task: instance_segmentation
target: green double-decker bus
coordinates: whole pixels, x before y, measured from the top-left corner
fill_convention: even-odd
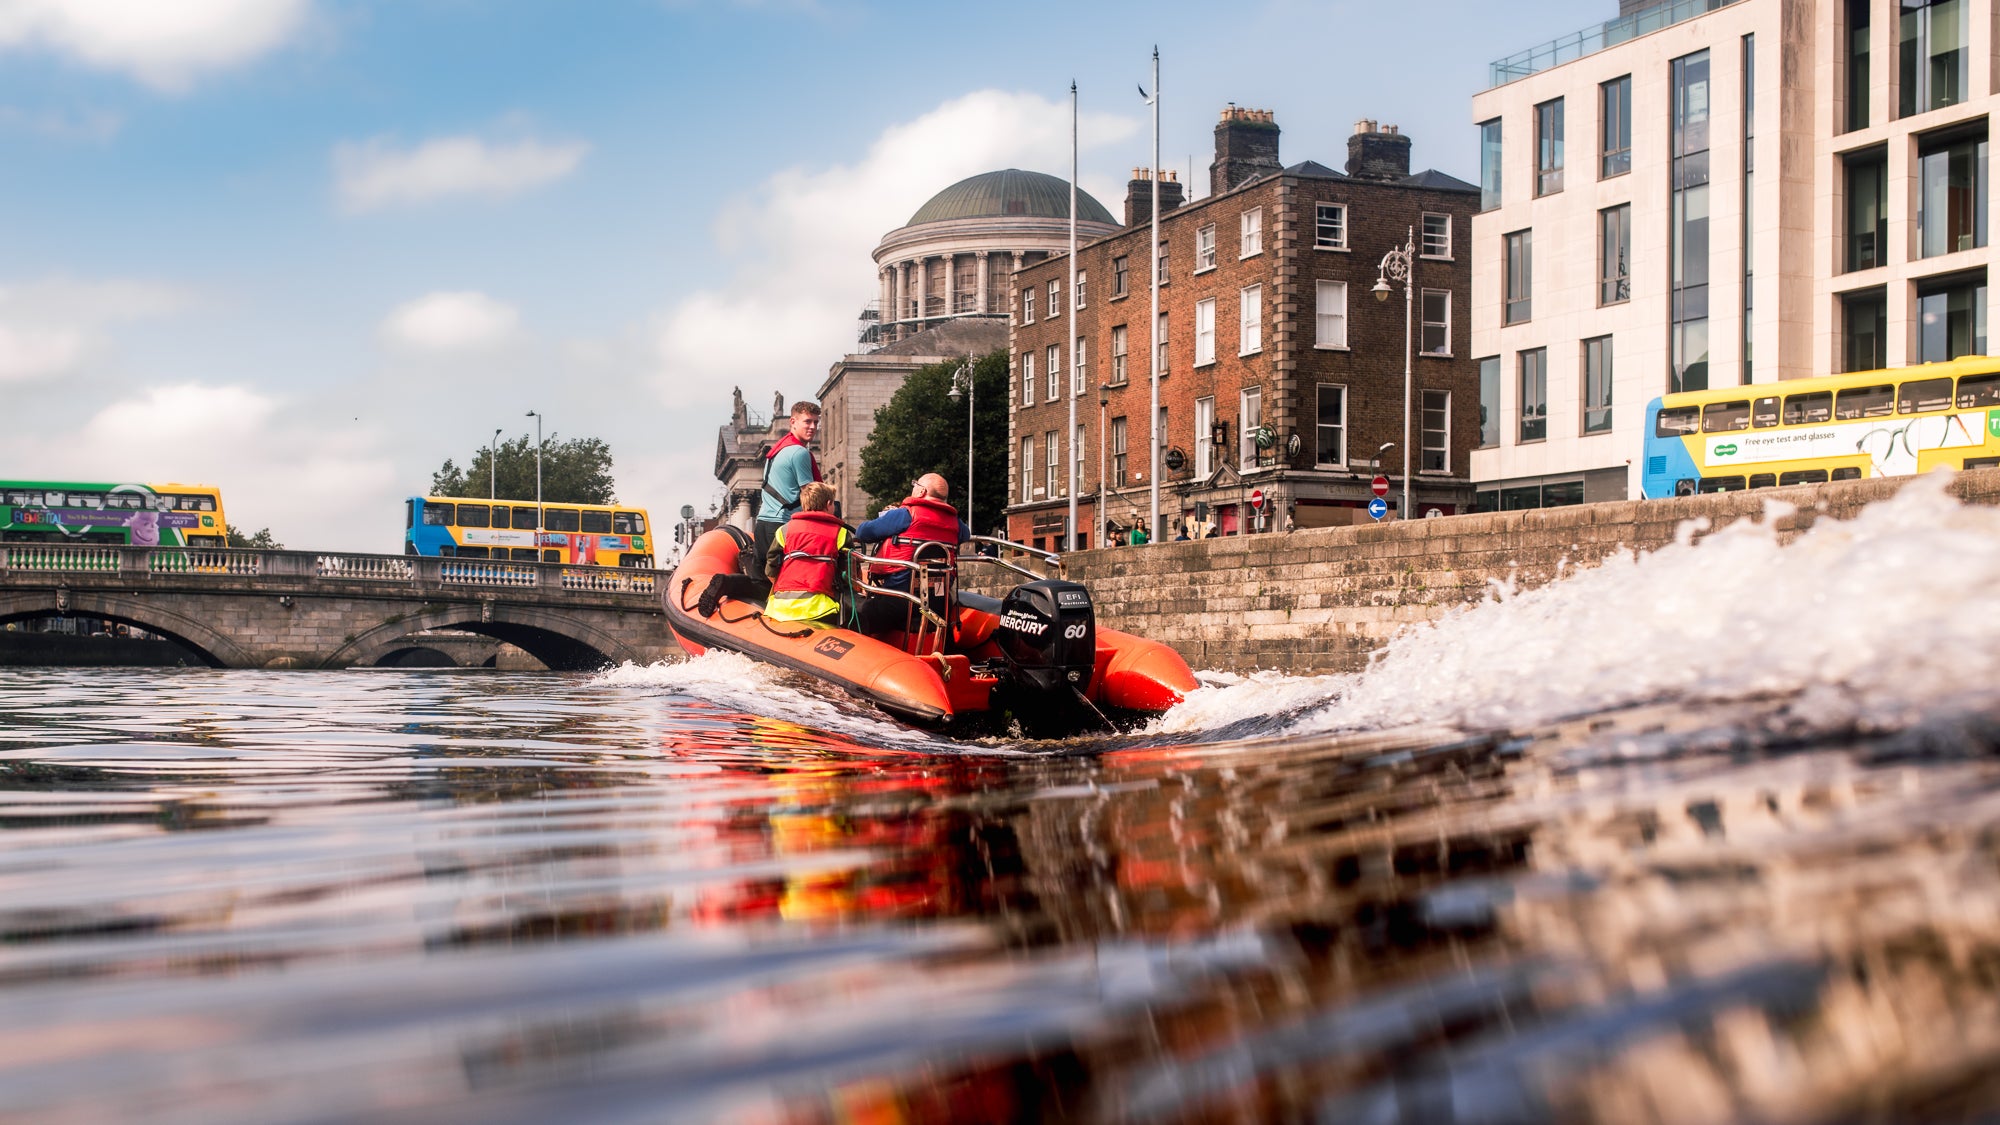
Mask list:
[[[0,480],[0,542],[159,546],[225,546],[227,527],[218,488],[205,485]]]

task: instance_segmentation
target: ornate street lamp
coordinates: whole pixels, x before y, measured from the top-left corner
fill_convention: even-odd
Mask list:
[[[1371,291],[1379,303],[1387,300],[1393,281],[1402,284],[1405,300],[1404,344],[1405,348],[1402,446],[1403,450],[1403,492],[1400,519],[1411,519],[1410,411],[1412,388],[1412,359],[1411,340],[1413,305],[1413,268],[1415,257],[1414,229],[1411,225],[1405,245],[1391,249],[1381,258],[1377,282]]]
[[[972,362],[969,356],[954,373],[948,396],[955,404],[963,394],[968,410],[968,428],[967,471],[964,499],[965,503],[964,512],[968,526],[972,526],[973,516],[974,416],[975,410]],[[980,533],[975,526],[974,533]]]

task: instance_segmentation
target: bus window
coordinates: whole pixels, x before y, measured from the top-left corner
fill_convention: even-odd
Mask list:
[[[459,503],[456,508],[457,526],[469,528],[486,528],[490,526],[491,516],[491,506],[484,504]]]
[[[1699,428],[1699,407],[1662,408],[1658,415],[1656,423],[1656,437],[1666,438],[1695,433]]]
[[[573,532],[579,530],[578,509],[563,508],[549,507],[545,513],[545,529],[550,531]]]
[[[406,530],[413,528],[415,525],[415,514],[417,507],[421,502],[416,500],[411,500],[406,505]]]
[[[1699,492],[1703,494],[1737,491],[1745,490],[1745,477],[1738,476],[1702,477],[1699,482]]]
[[[467,558],[486,559],[489,555],[489,548],[481,546],[477,547],[471,546],[462,546],[457,549],[458,557]],[[461,516],[463,513],[463,508],[461,508]]]
[[[1962,409],[1981,407],[2000,407],[2000,374],[1962,377],[1958,383],[1958,407]]]
[[[1851,466],[1834,469],[1831,474],[1831,480],[1836,481],[1862,479],[1862,470],[1858,467]]]
[[[586,510],[581,512],[581,531],[590,534],[612,534],[612,517],[609,511],[596,511]]]
[[[1779,399],[1774,396],[1754,400],[1752,411],[1752,426],[1759,428],[1772,427],[1780,424],[1780,412]]]
[[[1710,404],[1704,409],[1702,427],[1704,432],[1718,432],[1733,431],[1748,428],[1750,423],[1750,404],[1746,399],[1727,402]]]
[[[1904,414],[1926,412],[1947,409],[1952,405],[1952,384],[1949,377],[1906,382],[1899,387],[1897,406],[1897,413]]]
[[[450,503],[442,503],[425,501],[423,511],[423,522],[425,526],[438,526],[447,527],[452,525],[453,507]]]
[[[1832,398],[1831,392],[1814,392],[1785,396],[1783,424],[1796,425],[1825,422],[1831,418]]]
[[[1985,468],[2000,467],[2000,457],[1984,457],[1980,458],[1966,458],[1963,463],[1963,468],[1967,470]]]
[[[513,529],[522,530],[537,530],[537,508],[532,506],[516,506],[511,509]],[[528,561],[534,561],[531,557]]]
[[[1848,420],[1891,415],[1894,411],[1894,389],[1892,385],[1885,384],[1863,387],[1846,388],[1838,391],[1834,416],[1841,420]]]
[[[562,560],[560,551],[555,549],[548,549],[543,551],[541,561],[549,563],[560,563]]]
[[[615,533],[625,535],[642,535],[646,533],[645,520],[641,513],[620,511],[614,514],[614,527]]]
[[[1773,487],[1777,484],[1776,474],[1771,473],[1760,473],[1750,475],[1748,479],[1748,488],[1755,489]]]
[[[1783,472],[1780,476],[1779,485],[1784,486],[1800,484],[1812,484],[1825,483],[1829,479],[1827,470],[1821,469]]]

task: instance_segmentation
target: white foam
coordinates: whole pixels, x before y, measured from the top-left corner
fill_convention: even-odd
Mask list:
[[[2000,664],[2000,508],[1963,505],[1944,490],[1949,477],[1935,473],[1844,522],[1824,517],[1789,546],[1778,544],[1774,519],[1790,507],[1773,501],[1763,522],[1740,521],[1695,542],[1689,527],[1677,542],[1641,557],[1620,556],[1525,594],[1498,590],[1490,600],[1401,633],[1358,675],[1302,678],[1259,674],[1232,686],[1204,687],[1162,719],[1160,730],[1195,731],[1257,715],[1309,710],[1289,726],[1295,732],[1384,729],[1414,724],[1445,724],[1468,730],[1517,728],[1647,701],[1705,702],[1768,696],[1793,699],[1793,711],[1819,716],[1830,727],[1859,721],[1894,730],[1941,711],[2000,709],[2000,684],[1990,671]]]

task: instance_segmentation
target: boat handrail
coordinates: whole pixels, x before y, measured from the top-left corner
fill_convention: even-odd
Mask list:
[[[1057,576],[1063,576],[1066,564],[1058,553],[1045,551],[1002,538],[974,535],[968,542],[989,544],[997,547],[1010,549],[1036,557],[1054,568]],[[1001,557],[975,553],[960,556],[961,563],[975,560],[1000,566],[1030,579],[1038,579],[1046,577]]]

